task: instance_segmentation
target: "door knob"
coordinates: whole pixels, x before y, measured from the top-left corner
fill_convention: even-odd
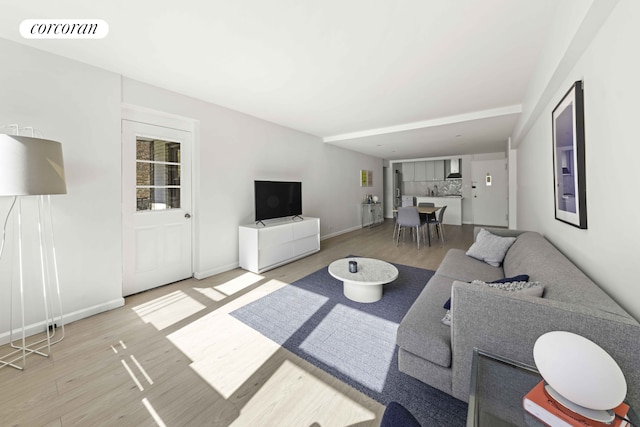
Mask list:
[[[191,215],[189,213],[185,213],[185,218],[189,219],[190,217],[191,219]]]

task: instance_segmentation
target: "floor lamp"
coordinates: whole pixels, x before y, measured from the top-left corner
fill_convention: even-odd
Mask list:
[[[14,284],[10,282],[9,340],[12,351],[4,356],[0,357],[0,367],[9,366],[22,370],[26,366],[26,355],[35,354],[48,357],[51,351],[50,347],[64,338],[64,323],[51,214],[51,206],[50,195],[67,194],[61,143],[55,141],[34,137],[0,134],[0,197],[9,196],[13,198],[10,208],[4,220],[0,245],[0,260],[5,248],[7,223],[11,214],[15,209],[17,228],[17,249],[21,327],[19,337],[14,340],[14,303],[13,292]],[[24,244],[23,235],[24,229],[22,207],[23,199],[32,196],[37,197],[37,233],[39,241],[39,263],[44,305],[44,337],[27,344],[25,322]],[[53,304],[57,304],[58,316],[54,314]],[[60,336],[56,337],[56,328],[60,328]]]

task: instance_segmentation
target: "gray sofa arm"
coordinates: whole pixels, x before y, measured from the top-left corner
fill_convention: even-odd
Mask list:
[[[452,390],[454,397],[468,401],[473,347],[478,348],[503,357],[534,365],[532,350],[535,342],[539,336],[549,331],[562,330],[575,333],[594,341],[612,356],[623,370],[628,386],[627,401],[635,408],[640,408],[640,353],[637,348],[640,341],[640,325],[632,319],[582,306],[495,289],[456,281],[452,287],[452,305],[453,321],[451,326],[453,383]]]

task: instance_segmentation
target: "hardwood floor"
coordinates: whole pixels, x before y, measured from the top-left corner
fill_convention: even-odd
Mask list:
[[[238,308],[329,264],[333,260],[350,255],[364,256],[429,269],[436,269],[448,249],[454,247],[467,249],[472,241],[473,226],[445,226],[446,244],[418,249],[409,238],[396,247],[391,238],[393,223],[388,219],[383,225],[370,229],[358,230],[323,241],[319,253],[260,275],[237,269],[202,280],[186,280],[126,298],[126,306],[66,325],[66,339],[53,346],[51,357],[29,356],[24,372],[6,367],[0,369],[0,417],[2,425],[91,426],[104,425],[133,426],[344,426],[377,426],[385,407],[341,382],[257,333],[227,314]],[[0,347],[0,355],[7,353],[8,346]]]

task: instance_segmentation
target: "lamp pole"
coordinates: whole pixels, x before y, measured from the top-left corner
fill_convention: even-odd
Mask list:
[[[19,340],[14,340],[13,285],[10,286],[10,313],[9,338],[12,351],[0,358],[0,367],[9,366],[22,370],[26,365],[26,356],[33,353],[46,357],[51,353],[51,345],[64,339],[64,319],[58,273],[54,234],[51,216],[51,194],[66,194],[66,188],[61,143],[54,141],[32,137],[0,134],[0,146],[4,155],[0,159],[0,196],[10,196],[14,198],[4,223],[0,253],[1,259],[5,245],[7,224],[12,211],[16,208],[20,305],[21,335]],[[44,319],[45,336],[28,344],[25,320],[25,281],[24,256],[25,252],[23,206],[23,199],[28,196],[37,196],[36,206],[40,269],[40,276],[42,283],[42,296],[44,304]],[[54,341],[57,326],[52,299],[54,293],[57,298],[61,336]],[[51,293],[51,279],[52,275],[56,291]],[[30,327],[39,329],[40,322]]]

